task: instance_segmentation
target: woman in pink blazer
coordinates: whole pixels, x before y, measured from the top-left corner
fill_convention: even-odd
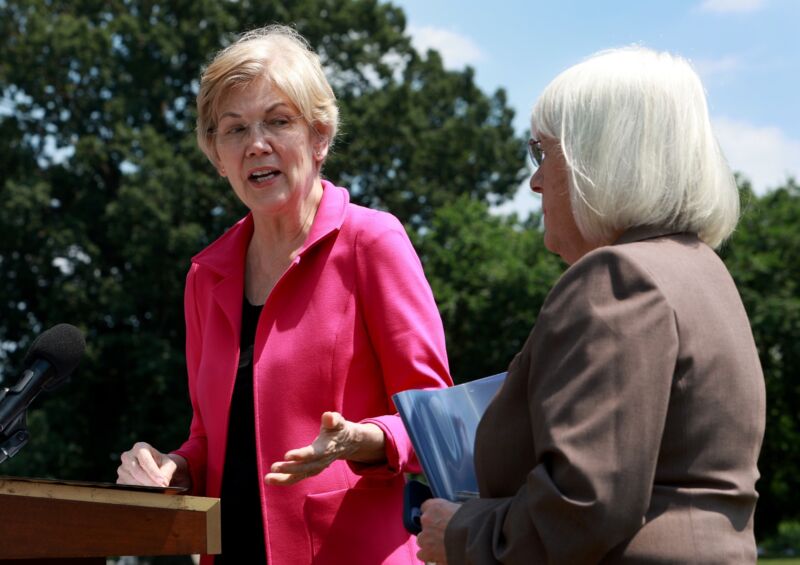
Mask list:
[[[686,60],[638,47],[601,53],[563,72],[548,86],[533,109],[530,148],[536,169],[529,186],[542,196],[545,245],[570,265],[548,296],[525,345],[511,363],[506,380],[482,418],[475,437],[475,463],[481,497],[459,506],[436,498],[422,506],[419,557],[442,564],[578,564],[756,563],[756,547],[753,532],[758,456],[766,424],[763,375],[747,316],[732,278],[714,251],[735,228],[739,210],[738,190],[712,131],[702,84]]]
[[[248,33],[216,56],[203,74],[198,97],[198,140],[201,148],[251,212],[192,260],[185,289],[186,351],[193,416],[188,441],[168,455],[143,442],[122,455],[117,479],[123,483],[187,486],[193,493],[222,498],[222,552],[216,563],[324,564],[416,563],[416,545],[402,525],[403,472],[419,470],[413,451],[390,396],[408,388],[444,387],[450,384],[441,320],[420,263],[400,222],[393,216],[351,204],[346,190],[321,179],[320,171],[336,133],[339,110],[318,59],[301,36],[289,28],[273,26]]]

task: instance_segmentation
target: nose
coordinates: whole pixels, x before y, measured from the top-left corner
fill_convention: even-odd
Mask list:
[[[534,193],[541,194],[542,190],[541,167],[538,167],[534,173],[531,177],[529,184],[531,189]]]
[[[247,137],[247,156],[253,156],[265,153],[272,153],[273,148],[270,135],[266,129],[260,124],[254,124],[248,128]]]

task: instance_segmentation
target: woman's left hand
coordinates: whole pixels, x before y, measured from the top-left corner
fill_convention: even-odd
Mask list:
[[[273,463],[269,472],[265,477],[265,483],[272,485],[290,485],[320,473],[338,458],[368,463],[378,463],[385,459],[385,440],[383,432],[378,426],[369,423],[365,424],[348,421],[338,412],[326,412],[322,415],[319,435],[310,445],[289,451],[284,456],[285,460]]]
[[[445,546],[445,531],[453,515],[460,508],[460,504],[437,498],[433,498],[424,502],[421,507],[422,514],[420,519],[422,528],[422,532],[417,536],[417,543],[421,550],[417,554],[418,559],[428,562],[432,562],[438,565],[446,565],[447,561]]]

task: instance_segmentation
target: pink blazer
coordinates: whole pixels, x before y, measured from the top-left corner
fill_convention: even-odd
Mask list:
[[[376,423],[386,434],[388,463],[380,466],[358,466],[338,460],[321,474],[291,486],[260,486],[268,562],[272,565],[318,563],[343,564],[417,563],[415,541],[401,526],[403,472],[419,470],[409,439],[390,399],[395,392],[409,389],[451,386],[441,319],[419,260],[399,220],[388,214],[350,204],[347,191],[323,180],[323,196],[310,233],[303,249],[270,293],[258,323],[254,351],[254,384],[256,441],[260,477],[290,449],[309,444],[317,435],[323,411],[339,411],[349,420]],[[193,259],[185,289],[186,351],[193,416],[189,438],[176,452],[188,460],[195,493],[215,497],[220,495],[230,402],[238,363],[245,254],[254,227],[250,214]]]

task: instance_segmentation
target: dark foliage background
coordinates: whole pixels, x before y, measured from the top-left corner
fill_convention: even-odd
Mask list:
[[[342,106],[343,129],[325,172],[335,183],[349,187],[355,201],[394,212],[405,224],[424,262],[445,323],[452,371],[459,382],[502,371],[526,338],[547,291],[564,266],[543,248],[538,216],[522,219],[490,216],[489,206],[511,196],[525,176],[524,139],[515,134],[504,91],[485,93],[476,86],[472,70],[446,71],[437,52],[417,53],[411,46],[401,9],[371,0],[302,0],[275,2],[180,0],[172,2],[137,0],[0,0],[0,383],[7,386],[16,381],[24,353],[37,334],[58,322],[71,322],[85,331],[89,349],[71,384],[37,401],[29,412],[31,444],[1,468],[3,474],[113,481],[119,453],[141,438],[167,449],[180,444],[187,431],[190,414],[184,375],[182,293],[190,258],[245,212],[196,147],[194,139],[194,98],[202,66],[240,31],[274,22],[292,22],[321,54]],[[761,534],[774,531],[780,520],[800,517],[800,442],[798,420],[800,348],[800,187],[790,178],[785,186],[759,199],[742,179],[746,208],[739,230],[722,254],[739,285],[751,318],[767,380],[769,409],[757,522]]]

